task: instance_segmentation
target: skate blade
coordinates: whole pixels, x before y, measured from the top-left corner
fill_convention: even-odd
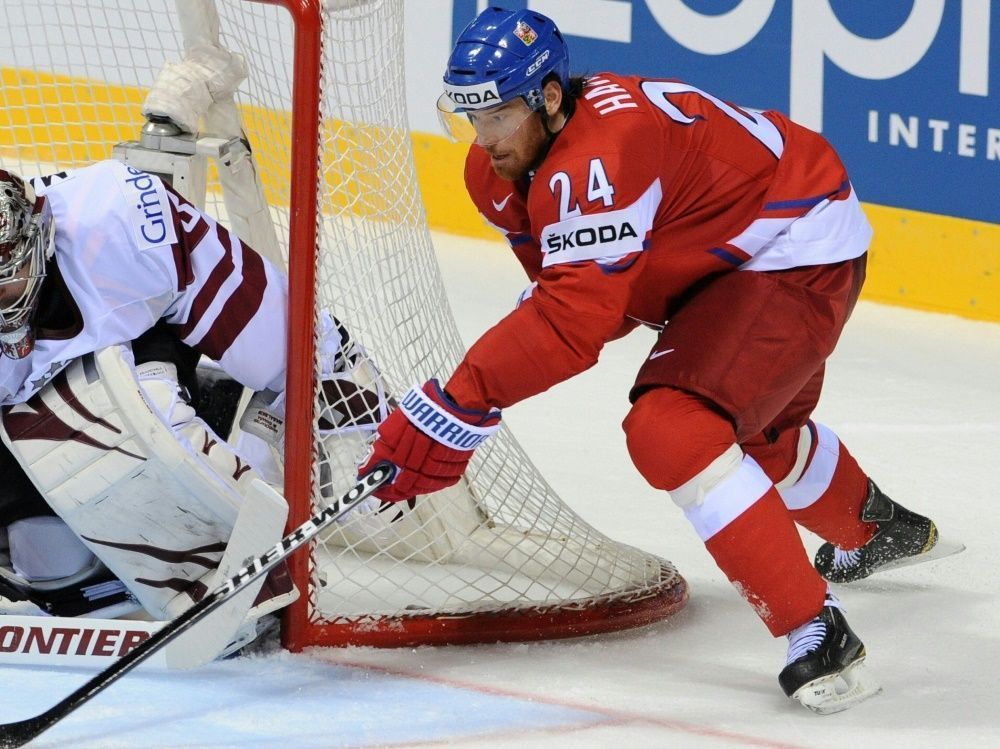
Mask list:
[[[959,553],[965,550],[965,545],[954,540],[939,537],[936,543],[928,550],[919,554],[902,558],[886,564],[875,571],[880,572],[924,563],[948,557]]]
[[[805,684],[791,696],[805,707],[818,714],[831,714],[848,709],[880,693],[883,688],[871,678],[864,669],[864,658],[860,658],[839,673],[818,678]]]

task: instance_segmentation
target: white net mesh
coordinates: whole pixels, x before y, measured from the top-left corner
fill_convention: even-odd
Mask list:
[[[286,9],[242,0],[218,0],[218,44],[244,56],[251,71],[235,98],[282,255],[288,260],[291,211],[289,192],[293,149],[307,149],[320,171],[307,177],[319,187],[317,225],[316,308],[336,314],[363,348],[355,382],[376,365],[391,395],[454,369],[463,351],[434,256],[418,189],[404,105],[402,0],[326,1],[322,27],[322,76],[312,82],[293,61],[294,22]],[[684,583],[668,562],[606,538],[572,512],[549,488],[506,428],[479,449],[465,480],[457,488],[413,502],[368,510],[330,532],[313,548],[302,636],[295,642],[365,642],[379,645],[442,640],[508,639],[575,634],[629,626],[664,616],[684,603]],[[110,157],[113,144],[136,138],[143,123],[139,105],[164,60],[181,60],[185,44],[215,39],[213,4],[196,0],[19,0],[5,3],[7,19],[0,37],[3,89],[0,116],[0,156],[8,167],[30,175]],[[353,481],[356,460],[365,451],[366,431],[320,432],[319,412],[359,415],[358,401],[337,403],[317,387],[313,502],[346,490]],[[320,88],[319,146],[292,135],[292,83]],[[210,170],[206,210],[226,221],[219,181]],[[303,248],[292,248],[293,265]],[[224,120],[206,120],[206,130]]]

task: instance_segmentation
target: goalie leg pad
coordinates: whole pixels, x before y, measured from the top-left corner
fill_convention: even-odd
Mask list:
[[[139,381],[127,346],[115,346],[79,358],[30,400],[3,411],[3,439],[53,509],[95,554],[128,586],[150,614],[161,619],[186,608],[205,593],[221,558],[255,472],[196,416],[172,376],[170,364],[146,363]]]

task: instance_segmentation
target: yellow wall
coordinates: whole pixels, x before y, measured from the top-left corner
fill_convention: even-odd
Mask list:
[[[495,229],[487,225],[479,215],[465,189],[463,174],[467,145],[450,142],[446,137],[414,132],[412,138],[418,179],[430,227],[434,229],[473,237],[497,240],[500,236]]]
[[[951,313],[978,320],[1000,321],[1000,225],[871,204],[865,204],[865,210],[875,229],[875,237],[870,254],[869,273],[863,298],[920,309]]]
[[[869,204],[865,208],[875,229],[864,299],[951,314],[970,318],[1000,322],[1000,225]],[[138,111],[144,94],[137,89],[0,67],[0,80],[7,105],[0,109],[0,154],[15,152],[23,158],[70,166],[110,157],[110,144],[136,136],[142,121]],[[431,228],[472,237],[496,239],[498,234],[481,220],[463,188],[463,167],[467,147],[437,135],[416,132],[412,136],[419,182]],[[350,138],[351,147],[369,154],[383,148],[396,148],[403,135],[371,130],[364,139]],[[281,142],[288,134],[287,114],[245,109],[244,117],[278,119],[268,130]],[[286,178],[280,171],[265,181],[271,201],[281,202]],[[378,193],[378,167],[371,171],[373,193]],[[266,158],[273,144],[263,144],[257,158]],[[369,212],[380,207],[362,202]]]
[[[1000,323],[1000,225],[871,204],[865,204],[865,210],[875,230],[868,266],[868,277],[863,294],[864,299]],[[462,175],[467,146],[453,143],[440,136],[416,133],[413,137],[417,171],[430,225],[434,229],[476,237],[497,239],[497,232],[482,221],[465,192]]]

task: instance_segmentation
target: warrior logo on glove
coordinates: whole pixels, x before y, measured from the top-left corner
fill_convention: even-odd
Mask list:
[[[461,408],[442,390],[438,381],[432,378],[421,389],[413,388],[404,395],[399,407],[381,424],[370,456],[360,471],[362,475],[382,460],[391,462],[397,469],[392,481],[374,494],[381,499],[391,502],[407,500],[417,495],[429,494],[455,485],[464,473],[476,447],[500,428],[500,410],[481,411]]]

